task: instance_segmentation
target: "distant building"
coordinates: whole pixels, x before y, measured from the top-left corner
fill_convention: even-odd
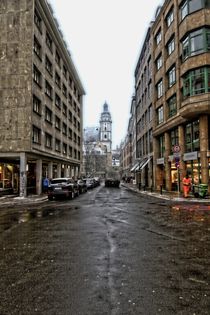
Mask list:
[[[100,176],[104,177],[108,166],[109,168],[112,164],[112,122],[111,115],[108,109],[108,104],[105,102],[103,106],[103,110],[100,116],[99,127],[95,126],[96,127],[88,127],[84,128],[83,155],[83,169],[82,173],[85,175]]]
[[[1,13],[0,26],[1,30],[0,43],[0,92],[1,104],[0,127],[0,187],[9,181],[15,191],[19,192],[22,197],[31,192],[40,194],[42,190],[42,178],[46,176],[50,178],[64,176],[79,176],[82,159],[82,132],[83,96],[85,92],[57,22],[50,6],[46,0],[36,0],[11,1],[3,1],[0,9]]]

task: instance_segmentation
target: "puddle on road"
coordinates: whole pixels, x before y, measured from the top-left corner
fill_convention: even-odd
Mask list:
[[[62,210],[57,208],[26,208],[15,212],[8,210],[0,215],[0,233],[10,229],[16,225],[19,224],[28,222],[34,219],[41,218],[56,216],[62,213],[63,209]]]
[[[171,207],[171,214],[173,218],[181,222],[202,222],[206,223],[210,225],[210,205],[190,204],[184,205],[180,204],[176,204]]]

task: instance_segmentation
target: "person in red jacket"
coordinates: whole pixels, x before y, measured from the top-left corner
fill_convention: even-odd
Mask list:
[[[183,182],[183,190],[184,196],[186,199],[189,195],[189,193],[191,189],[191,178],[189,178],[188,173],[183,179],[182,184]]]

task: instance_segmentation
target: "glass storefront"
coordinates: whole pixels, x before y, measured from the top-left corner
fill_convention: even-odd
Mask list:
[[[201,175],[201,168],[200,161],[198,160],[194,160],[190,161],[187,161],[186,164],[186,170],[189,175],[192,179],[192,184],[196,184],[196,185],[202,182]]]

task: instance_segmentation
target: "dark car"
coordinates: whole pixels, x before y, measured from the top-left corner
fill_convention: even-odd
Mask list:
[[[79,195],[79,190],[78,186],[73,179],[69,178],[55,178],[51,180],[51,181],[48,188],[48,198],[49,200],[53,200],[55,198],[64,197],[72,199],[76,196]]]
[[[106,178],[105,181],[105,187],[115,187],[119,188],[120,182],[120,180],[119,179],[108,177],[110,178]]]
[[[79,188],[79,192],[80,194],[86,192],[87,192],[87,186],[85,181],[81,179],[80,179],[76,181],[78,182],[77,183]]]
[[[87,185],[87,189],[91,189],[94,188],[94,182],[92,178],[84,178],[83,180],[86,184]]]

